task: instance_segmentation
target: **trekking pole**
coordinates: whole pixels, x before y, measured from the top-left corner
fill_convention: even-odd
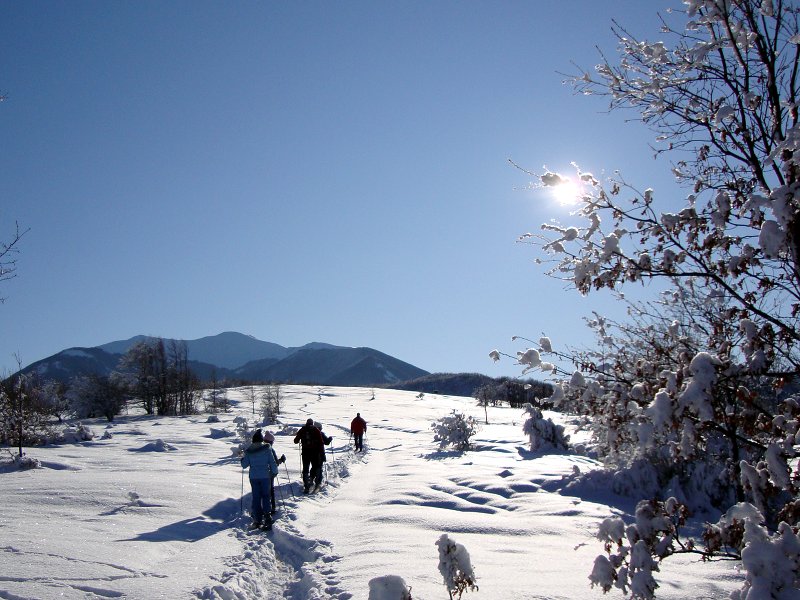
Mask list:
[[[244,487],[243,483],[244,479],[244,468],[242,468],[241,473],[241,483],[240,504],[240,516],[243,516],[243,493]]]
[[[293,498],[297,498],[296,497],[293,490],[293,486],[289,475],[288,468],[285,462],[284,463],[285,470],[286,472],[287,482],[289,486],[289,488],[292,494]]]
[[[280,498],[284,513],[286,512],[286,508],[283,493],[279,485],[277,487],[278,493]]]

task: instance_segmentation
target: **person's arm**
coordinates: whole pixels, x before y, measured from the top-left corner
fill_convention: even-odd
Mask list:
[[[280,457],[278,457],[276,451],[274,450],[274,446],[272,446],[272,450],[273,458],[274,458],[277,465],[279,465],[286,461],[286,457],[285,454]]]
[[[274,450],[270,450],[268,464],[270,470],[270,474],[274,477],[278,475],[278,470],[277,459],[276,461]]]

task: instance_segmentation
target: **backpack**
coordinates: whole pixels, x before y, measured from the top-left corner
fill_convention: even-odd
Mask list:
[[[315,428],[309,427],[304,427],[302,432],[301,439],[302,444],[304,450],[311,450],[316,449],[319,445],[319,436]]]

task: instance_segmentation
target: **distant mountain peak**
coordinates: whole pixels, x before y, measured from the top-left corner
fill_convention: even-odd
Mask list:
[[[300,347],[287,348],[278,344],[259,340],[253,336],[231,331],[192,340],[175,340],[185,342],[191,366],[203,380],[208,380],[212,374],[218,379],[232,378],[244,380],[307,383],[334,385],[372,385],[389,384],[426,375],[426,371],[373,349],[364,347],[357,348],[341,346],[320,342],[311,342]],[[120,356],[137,342],[159,339],[153,336],[138,335],[125,340],[120,340],[92,348],[70,348],[26,367],[23,372],[35,371],[41,377],[67,382],[75,376],[93,373],[106,376],[115,369]],[[167,344],[174,340],[163,339]]]

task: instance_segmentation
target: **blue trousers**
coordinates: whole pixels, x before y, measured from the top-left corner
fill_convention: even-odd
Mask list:
[[[271,522],[271,500],[272,478],[264,478],[262,479],[250,479],[252,494],[252,500],[251,513],[255,522],[260,523],[264,523]]]

